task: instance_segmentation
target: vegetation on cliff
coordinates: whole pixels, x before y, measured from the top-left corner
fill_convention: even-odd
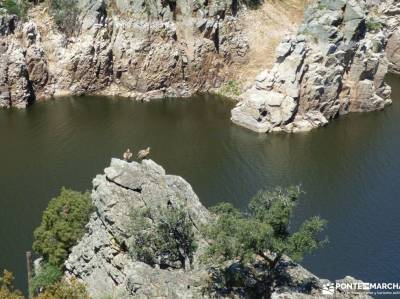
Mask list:
[[[188,268],[192,262],[194,253],[197,247],[193,231],[193,225],[186,211],[179,208],[168,207],[166,208],[160,208],[158,212],[159,214],[157,223],[154,224],[156,218],[149,209],[143,209],[135,210],[132,214],[132,232],[134,240],[130,247],[132,255],[137,259],[153,266],[157,264],[162,268],[169,267]]]
[[[43,257],[43,260],[40,272],[36,274],[32,281],[31,289],[35,292],[48,288],[58,282],[62,276],[63,265],[72,248],[85,233],[85,226],[89,220],[90,215],[93,210],[89,192],[83,193],[62,188],[59,196],[51,200],[43,214],[41,225],[35,230],[33,248],[36,253]]]
[[[53,17],[55,22],[59,29],[63,32],[68,36],[72,36],[75,31],[77,26],[78,18],[80,12],[77,6],[77,0],[53,0],[49,2],[50,12]]]
[[[85,286],[74,279],[68,281],[62,280],[54,283],[41,293],[32,298],[39,299],[90,299],[90,298],[85,288]],[[13,286],[14,277],[12,273],[4,269],[3,276],[0,276],[0,299],[25,299],[25,298],[20,290],[15,290]]]
[[[7,13],[16,15],[20,18],[24,19],[26,16],[30,5],[28,1],[24,0],[19,0],[21,1],[15,0],[0,0],[0,8],[3,8]],[[1,15],[1,11],[0,9],[0,13]]]
[[[246,212],[240,212],[228,203],[222,203],[211,210],[217,215],[217,219],[208,225],[206,230],[210,243],[205,255],[205,260],[209,262],[212,267],[216,267],[224,274],[228,274],[233,261],[241,270],[236,272],[234,280],[226,275],[219,282],[226,288],[239,287],[246,288],[246,278],[250,277],[256,281],[257,291],[263,290],[263,294],[256,294],[269,298],[276,280],[278,265],[286,255],[296,261],[300,261],[305,253],[312,252],[321,246],[326,240],[321,240],[317,237],[324,229],[326,222],[317,216],[306,220],[296,232],[290,226],[293,213],[301,192],[298,187],[285,189],[277,188],[272,191],[260,190],[250,202]],[[247,292],[254,292],[255,290],[248,289]]]
[[[34,231],[34,238],[33,249],[52,265],[61,266],[67,257],[71,249],[83,235],[85,231],[84,227],[88,221],[93,208],[90,198],[89,192],[83,194],[79,192],[62,188],[59,196],[51,200],[43,215],[41,225]]]
[[[73,279],[69,281],[62,280],[48,287],[44,292],[39,294],[35,299],[90,299],[90,298],[86,290],[85,285]]]
[[[261,190],[250,202],[247,211],[241,212],[228,203],[223,203],[213,208],[214,217],[203,223],[203,229],[195,225],[187,209],[168,201],[165,207],[151,206],[131,209],[128,234],[132,243],[126,243],[127,248],[121,250],[130,252],[134,260],[141,261],[159,270],[166,268],[192,270],[186,275],[198,275],[199,268],[211,274],[209,284],[201,287],[210,294],[230,294],[238,289],[249,296],[269,298],[281,278],[278,267],[286,260],[286,255],[299,262],[303,255],[320,247],[324,241],[317,237],[325,226],[325,221],[317,217],[310,218],[303,223],[297,231],[290,227],[293,212],[301,193],[299,187],[285,189],[277,188],[272,191]],[[93,208],[88,193],[81,193],[63,188],[59,196],[51,200],[43,215],[41,224],[35,232],[34,250],[43,257],[30,286],[31,295],[37,299],[74,298],[89,299],[89,288],[73,279],[63,278],[63,271],[69,267],[63,265],[72,248],[81,239]],[[12,287],[13,275],[4,271],[4,277],[0,279],[0,298],[23,299],[22,295]],[[193,263],[194,256],[204,258],[197,263]],[[197,243],[201,244],[202,249],[198,252]],[[169,276],[174,276],[173,272],[167,272]]]
[[[43,265],[42,265],[40,270],[33,278],[31,284],[30,289],[36,293],[40,292],[42,290],[54,285],[60,281],[63,275],[63,273],[60,269],[59,267],[47,263]]]

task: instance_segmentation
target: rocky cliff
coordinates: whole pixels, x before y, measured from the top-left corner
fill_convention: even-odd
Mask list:
[[[232,111],[232,122],[257,132],[283,131],[288,132],[299,132],[326,125],[333,118],[351,112],[364,112],[382,109],[391,102],[391,89],[383,80],[389,69],[398,72],[400,68],[399,34],[400,9],[398,1],[368,0],[361,1],[351,0],[320,0],[309,7],[305,14],[304,22],[297,34],[283,40],[276,50],[276,61],[272,68],[264,71],[257,76],[253,85],[241,95],[241,100]]]
[[[60,31],[50,13],[47,5],[43,3],[33,7],[28,14],[28,21],[24,22],[1,11],[0,16],[0,107],[24,107],[31,101],[48,97],[67,94],[86,94],[90,93],[117,94],[141,99],[169,96],[186,96],[200,90],[204,91],[220,85],[223,80],[220,73],[225,66],[243,61],[248,50],[248,42],[241,32],[236,16],[237,3],[229,1],[204,1],[180,0],[176,1],[122,0],[79,0],[77,6],[79,13],[69,36]]]
[[[79,243],[73,249],[66,263],[67,277],[73,276],[84,282],[93,298],[103,298],[110,296],[117,298],[233,298],[226,293],[209,292],[207,285],[210,280],[210,272],[199,261],[199,257],[207,244],[198,229],[203,224],[210,220],[211,215],[201,203],[189,184],[179,176],[167,175],[162,167],[150,160],[145,160],[140,163],[134,162],[130,163],[112,158],[111,165],[104,170],[104,174],[96,176],[93,182],[92,199],[96,209],[87,226],[87,232]],[[194,257],[192,268],[185,271],[181,269],[153,267],[137,260],[129,254],[129,249],[131,236],[129,232],[132,215],[130,211],[144,207],[155,210],[167,205],[178,206],[182,208],[189,214],[195,234],[196,239],[199,245]],[[323,298],[321,294],[323,288],[329,281],[320,279],[300,266],[287,259],[280,264],[281,281],[272,298]],[[355,294],[340,292],[337,298],[370,298],[364,294]],[[239,290],[233,297],[248,299],[249,295]],[[357,282],[352,277],[346,277],[344,281],[349,282]]]

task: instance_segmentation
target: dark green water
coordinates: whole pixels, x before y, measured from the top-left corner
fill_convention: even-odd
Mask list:
[[[172,100],[144,103],[97,97],[69,98],[35,104],[24,111],[0,110],[0,268],[7,268],[16,274],[18,288],[25,288],[25,273],[24,252],[30,248],[33,229],[39,224],[42,212],[51,197],[56,196],[61,186],[82,190],[91,189],[91,179],[108,165],[111,157],[119,156],[128,147],[135,150],[148,146],[152,146],[152,158],[165,167],[168,173],[180,175],[190,182],[204,204],[208,206],[221,201],[229,201],[240,207],[245,207],[250,196],[263,186],[302,184],[307,193],[297,211],[297,222],[311,215],[320,215],[329,221],[327,232],[330,242],[326,247],[304,260],[303,264],[316,274],[331,279],[351,275],[367,281],[397,281],[400,271],[400,217],[400,89],[398,80],[391,79],[394,90],[394,104],[383,112],[356,114],[338,119],[327,127],[306,134],[292,135],[281,134],[259,135],[233,125],[229,121],[231,102],[212,96],[199,96],[189,100]]]

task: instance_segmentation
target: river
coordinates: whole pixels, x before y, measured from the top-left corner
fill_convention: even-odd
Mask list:
[[[348,274],[369,282],[397,281],[400,271],[400,220],[400,81],[396,78],[389,78],[393,88],[393,105],[382,112],[349,115],[335,120],[327,127],[303,134],[281,134],[259,135],[234,125],[229,120],[232,102],[215,96],[205,95],[182,100],[168,100],[143,103],[122,99],[98,97],[73,97],[37,103],[25,110],[0,110],[0,268],[7,268],[15,273],[17,287],[26,289],[25,252],[31,247],[33,230],[40,222],[42,212],[51,197],[56,196],[62,186],[78,190],[91,189],[91,179],[109,164],[111,157],[119,157],[128,146],[135,151],[148,146],[152,147],[152,158],[170,173],[182,176],[191,184],[203,203],[209,206],[221,201],[229,201],[241,208],[245,207],[250,197],[260,188],[301,184],[306,193],[297,209],[293,227],[310,215],[319,215],[328,220],[327,234],[330,241],[324,248],[305,258],[302,264],[319,276],[334,280]]]

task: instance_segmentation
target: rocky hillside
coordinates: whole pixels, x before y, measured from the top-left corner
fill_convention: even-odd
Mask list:
[[[110,166],[105,169],[104,174],[96,176],[93,182],[92,199],[96,209],[87,226],[88,231],[80,242],[73,249],[65,265],[67,270],[66,275],[75,277],[84,282],[93,298],[105,298],[110,295],[114,298],[232,298],[229,294],[210,292],[207,286],[211,276],[208,269],[200,263],[199,258],[207,245],[198,228],[212,217],[208,211],[201,203],[189,184],[179,176],[167,175],[164,169],[151,160],[145,160],[140,163],[134,162],[130,163],[113,158]],[[191,269],[187,270],[172,268],[164,268],[147,264],[136,259],[129,253],[132,236],[129,232],[132,220],[130,211],[144,207],[154,211],[168,205],[183,208],[190,216],[198,246]],[[280,264],[281,281],[272,298],[321,298],[322,287],[330,281],[320,279],[303,268],[287,259]],[[370,298],[364,294],[352,294],[344,292],[338,294],[338,298]],[[238,290],[235,297],[248,299],[249,295]],[[352,277],[346,277],[344,281],[349,282],[356,282]],[[248,284],[253,283],[250,278]],[[153,219],[154,223],[159,220]]]
[[[90,94],[120,95],[138,99],[160,98],[167,96],[187,96],[199,91],[209,91],[224,87],[229,80],[234,81],[239,91],[258,71],[271,64],[272,51],[286,33],[294,32],[302,17],[303,10],[308,0],[289,0],[284,2],[251,0],[247,1],[215,0],[208,1],[198,0],[179,1],[149,0],[75,0],[76,6],[65,0],[48,1],[10,0],[31,3],[26,18],[9,13],[1,6],[4,1],[0,1],[0,107],[24,107],[31,102],[55,96]]]
[[[258,132],[284,131],[299,132],[325,125],[333,118],[351,112],[361,112],[382,109],[390,103],[390,87],[383,81],[387,71],[400,72],[400,6],[396,0],[314,0],[291,0],[280,2],[241,1],[163,0],[77,0],[74,10],[77,18],[62,27],[50,3],[66,3],[65,0],[39,2],[31,6],[25,19],[0,8],[0,107],[25,107],[31,102],[55,96],[91,94],[119,95],[141,100],[171,96],[188,96],[196,92],[216,91],[235,97],[244,91],[237,106],[232,112],[232,122]],[[284,34],[296,32],[281,41],[276,50],[275,63],[271,63],[271,51]],[[307,2],[311,3],[299,29],[297,23]],[[257,77],[255,81],[247,85],[248,79],[266,67]]]
[[[299,132],[326,125],[333,118],[351,112],[364,112],[382,109],[391,102],[391,88],[383,81],[388,70],[399,72],[400,18],[399,2],[391,0],[368,0],[364,1],[348,0],[319,0],[306,11],[304,22],[296,35],[285,38],[276,50],[276,61],[272,68],[262,72],[257,76],[254,85],[241,95],[241,101],[232,111],[232,122],[258,132],[284,131],[289,132]]]
[[[220,74],[221,69],[225,66],[243,62],[248,51],[248,43],[241,31],[236,16],[238,8],[237,2],[228,1],[194,1],[104,0],[79,0],[76,7],[78,14],[74,23],[68,24],[68,34],[57,26],[46,1],[29,9],[26,23],[3,11],[0,16],[0,107],[24,107],[31,101],[48,97],[69,94],[86,94],[90,93],[117,94],[142,99],[169,96],[187,96],[199,90],[206,90],[220,85],[224,79]]]

